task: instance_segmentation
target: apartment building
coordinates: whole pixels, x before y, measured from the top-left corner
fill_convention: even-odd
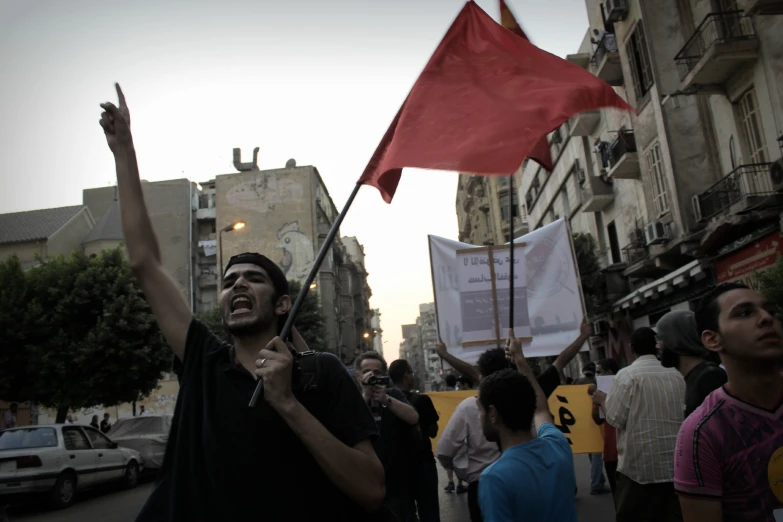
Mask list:
[[[501,245],[509,241],[509,230],[512,226],[514,239],[528,233],[528,222],[523,207],[519,206],[517,190],[511,190],[511,184],[508,177],[500,176],[480,176],[460,173],[457,192],[456,207],[459,229],[459,241],[477,245]],[[522,172],[517,172],[514,177],[514,186],[518,187]]]
[[[616,356],[626,356],[630,329],[655,324],[660,316],[673,309],[688,308],[716,283],[732,277],[727,269],[716,279],[716,256],[752,257],[748,244],[779,232],[780,195],[783,173],[780,162],[783,128],[780,83],[783,73],[783,20],[781,2],[677,0],[586,0],[589,26],[579,50],[566,58],[605,80],[639,112],[633,115],[613,110],[591,111],[577,115],[548,136],[555,165],[549,174],[532,161],[524,162],[518,196],[533,229],[564,216],[575,232],[590,233],[597,241],[611,300],[611,313],[596,323],[596,332]]]

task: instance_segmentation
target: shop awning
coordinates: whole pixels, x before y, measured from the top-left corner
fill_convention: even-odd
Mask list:
[[[705,267],[708,266],[708,262],[703,260],[695,260],[687,264],[659,279],[636,290],[614,303],[612,307],[615,313],[645,304],[649,301],[658,299],[671,293],[678,289],[684,288],[693,282],[699,281],[706,277]]]

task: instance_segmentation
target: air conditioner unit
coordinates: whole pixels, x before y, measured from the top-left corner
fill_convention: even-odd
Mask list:
[[[586,180],[586,173],[584,169],[578,169],[576,172],[577,179],[580,184],[583,184]]]
[[[596,321],[592,323],[592,334],[595,336],[604,335],[607,331],[607,323],[604,321]]]
[[[699,222],[703,221],[703,215],[701,210],[700,199],[699,195],[694,195],[691,200],[693,213],[696,221]]]
[[[625,19],[628,14],[628,6],[626,0],[607,0],[605,6],[607,22],[614,23]]]
[[[775,191],[783,191],[783,158],[778,159],[778,160],[771,164],[770,169],[770,178]]]
[[[653,221],[646,226],[644,231],[645,237],[645,242],[647,246],[659,244],[668,242],[670,238],[669,235],[669,231],[667,225],[660,221]]]

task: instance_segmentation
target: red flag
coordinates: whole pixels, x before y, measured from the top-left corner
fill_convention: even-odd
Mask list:
[[[551,154],[550,146],[546,136],[543,136],[536,144],[529,154],[528,157],[538,163],[550,172],[554,169],[554,163]],[[501,25],[515,34],[529,41],[529,39],[520,26],[510,9],[506,4],[504,0],[499,0],[500,13],[501,17]]]
[[[578,112],[606,107],[631,110],[630,106],[615,93],[609,85],[578,66],[541,50],[498,25],[473,2],[469,0],[448,31],[405,100],[358,182],[377,187],[385,201],[391,202],[404,166],[489,175],[509,175],[515,172],[540,139]]]

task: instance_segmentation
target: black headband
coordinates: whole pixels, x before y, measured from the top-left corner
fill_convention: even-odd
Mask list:
[[[230,267],[236,264],[252,264],[264,269],[267,273],[274,287],[278,297],[285,295],[289,295],[289,287],[287,279],[285,275],[276,263],[265,256],[258,253],[246,252],[231,257],[229,260],[223,275],[223,278]]]

